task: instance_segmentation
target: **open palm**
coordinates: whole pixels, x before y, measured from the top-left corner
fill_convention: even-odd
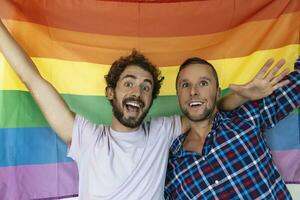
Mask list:
[[[287,80],[281,80],[289,73],[289,69],[287,68],[277,75],[278,71],[282,68],[286,61],[282,59],[277,62],[274,67],[270,70],[269,70],[274,62],[274,60],[273,59],[269,59],[258,73],[252,80],[245,84],[239,85],[235,84],[231,84],[229,87],[230,89],[240,96],[249,100],[255,100],[260,99],[267,96],[271,94],[277,89],[289,83],[289,81]]]

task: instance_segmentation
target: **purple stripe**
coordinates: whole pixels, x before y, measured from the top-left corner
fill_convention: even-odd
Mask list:
[[[52,197],[53,198],[58,197],[69,196],[73,196],[78,194],[78,174],[76,164],[68,162],[70,163],[49,164],[41,165],[31,165],[11,167],[4,167],[0,168],[0,199],[18,200],[39,199]]]
[[[75,163],[61,163],[59,164],[33,165],[10,167],[4,167],[0,168],[0,199],[20,200],[49,198],[50,197],[76,196],[78,193],[78,172]],[[286,151],[272,151],[273,158],[284,180],[288,183],[300,183],[300,150],[288,150]]]
[[[273,159],[276,164],[281,175],[287,184],[288,183],[296,183],[300,184],[300,150],[287,150],[283,151],[272,151]]]

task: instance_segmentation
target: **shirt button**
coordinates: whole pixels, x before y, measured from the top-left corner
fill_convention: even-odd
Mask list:
[[[219,183],[218,179],[217,181],[216,179],[215,184],[218,185]]]

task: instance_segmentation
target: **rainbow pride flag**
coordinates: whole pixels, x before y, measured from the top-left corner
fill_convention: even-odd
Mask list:
[[[253,77],[268,58],[272,57],[276,60],[283,57],[288,61],[286,65],[293,69],[293,63],[300,53],[300,0],[209,0],[205,1],[185,0],[129,0],[125,1],[73,0],[29,0],[0,0],[0,15],[6,25],[15,38],[26,50],[38,67],[42,75],[57,88],[72,110],[97,123],[111,123],[111,108],[104,94],[105,83],[104,77],[113,61],[123,55],[127,55],[135,47],[151,59],[162,70],[165,80],[160,95],[154,104],[149,116],[171,115],[179,113],[174,84],[178,67],[182,61],[191,56],[198,56],[209,60],[216,68],[219,75],[222,89],[225,94],[230,83],[245,83]],[[55,134],[48,124],[26,88],[17,77],[0,53],[0,199],[19,200],[76,196],[78,192],[78,177],[76,165],[66,157],[67,147]],[[291,115],[266,134],[274,159],[285,181],[289,183],[300,183],[300,128],[299,111],[295,110]]]

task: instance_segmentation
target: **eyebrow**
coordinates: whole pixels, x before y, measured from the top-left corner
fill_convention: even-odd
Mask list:
[[[203,80],[203,79],[211,82],[211,78],[210,78],[206,76],[203,76],[199,78],[199,80]],[[182,79],[184,80],[181,80],[177,83],[186,82],[191,82],[187,79]]]
[[[137,77],[133,75],[129,74],[125,75],[121,80],[123,80],[127,78],[137,79]],[[149,79],[145,79],[144,82],[148,82],[149,84],[153,85],[153,82]]]

